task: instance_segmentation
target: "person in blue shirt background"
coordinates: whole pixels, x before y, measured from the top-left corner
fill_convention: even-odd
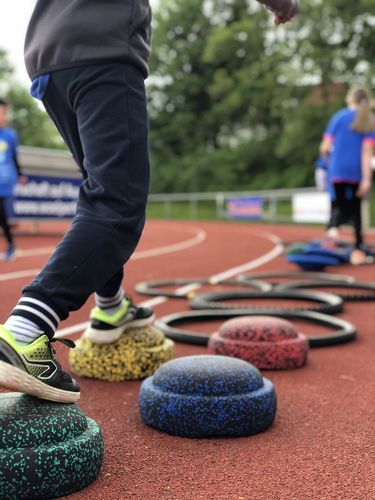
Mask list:
[[[366,253],[362,250],[363,244],[361,209],[361,201],[369,194],[372,183],[372,170],[371,165],[375,142],[375,118],[371,110],[371,95],[365,87],[352,87],[347,94],[347,107],[337,112],[331,119],[326,129],[320,149],[321,154],[329,163],[327,181],[331,184],[336,203],[332,214],[329,235],[338,239],[338,228],[345,222],[351,221],[354,225],[355,237],[355,249],[352,253],[351,260],[352,264],[360,264],[366,262]]]
[[[9,260],[14,257],[16,249],[10,226],[7,219],[6,206],[6,200],[11,197],[15,186],[19,179],[21,180],[25,179],[21,173],[17,155],[18,139],[18,135],[16,131],[7,127],[9,111],[9,106],[6,100],[0,99],[0,226],[2,229],[8,245],[4,255],[4,260]]]

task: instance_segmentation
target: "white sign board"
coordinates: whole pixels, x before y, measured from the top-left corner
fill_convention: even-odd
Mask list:
[[[331,203],[327,192],[317,192],[315,193],[302,193],[293,195],[292,204],[292,216],[294,222],[303,223],[327,223],[330,217]]]

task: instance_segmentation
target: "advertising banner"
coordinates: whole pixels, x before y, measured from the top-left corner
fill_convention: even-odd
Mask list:
[[[237,197],[229,198],[227,204],[227,216],[232,219],[261,219],[263,210],[263,198],[259,197],[249,197],[244,196],[242,197]]]
[[[318,192],[314,193],[302,193],[294,195],[292,201],[292,214],[294,222],[303,223],[322,223],[324,224],[328,222],[330,214],[330,201],[328,193],[324,192]]]
[[[9,218],[14,219],[68,219],[73,217],[75,213],[79,189],[82,180],[73,178],[64,178],[28,175],[28,182],[24,185],[18,183],[15,189],[13,198],[9,200],[7,210]]]

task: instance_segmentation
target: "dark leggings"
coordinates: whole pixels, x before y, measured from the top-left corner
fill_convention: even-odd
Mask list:
[[[2,197],[0,197],[0,226],[3,230],[4,235],[9,245],[13,244],[13,239],[8,221],[7,220],[7,216],[5,204],[6,199]]]
[[[338,227],[347,222],[352,222],[354,227],[355,235],[355,247],[360,249],[363,244],[362,229],[361,204],[361,198],[357,197],[356,193],[358,189],[359,185],[358,183],[354,184],[344,183],[334,183],[335,201],[332,207],[332,212],[328,227]]]

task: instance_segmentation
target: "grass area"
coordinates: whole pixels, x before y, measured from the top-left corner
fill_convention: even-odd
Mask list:
[[[201,201],[194,204],[186,202],[149,202],[147,209],[147,216],[151,219],[175,219],[218,220],[216,219],[222,220],[226,219],[225,214],[217,214],[216,202],[212,201]],[[277,203],[277,215],[284,217],[291,217],[291,201],[281,201]],[[266,213],[270,210],[269,203],[265,201],[264,208],[264,213]]]
[[[195,204],[193,204],[186,202],[175,202],[171,203],[167,202],[153,202],[148,204],[147,213],[148,218],[153,219],[187,219],[210,220],[215,220],[221,217],[217,217],[215,201],[202,201]]]
[[[148,218],[153,219],[172,219],[209,220],[226,219],[225,213],[218,216],[215,201],[200,201],[195,203],[183,202],[153,202],[148,204],[147,213]],[[291,222],[292,207],[291,200],[283,200],[277,202],[275,215],[279,216],[282,221],[285,217],[285,222]],[[370,203],[370,226],[375,225],[375,203]],[[270,213],[272,209],[269,202],[265,200],[264,207],[264,214]],[[374,188],[372,197],[375,197],[375,190]]]

